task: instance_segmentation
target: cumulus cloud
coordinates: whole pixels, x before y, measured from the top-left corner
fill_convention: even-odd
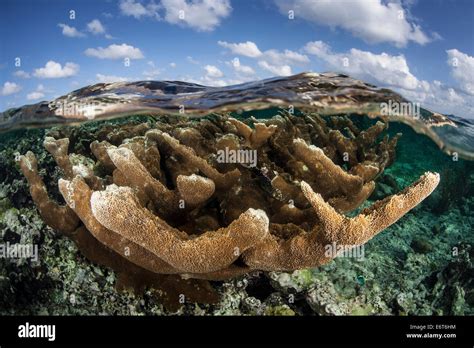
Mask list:
[[[87,24],[87,30],[90,32],[95,35],[104,34],[107,32],[102,24],[98,19],[95,19],[93,20]]]
[[[84,34],[76,29],[75,27],[72,27],[62,23],[59,23],[58,25],[61,29],[62,27],[62,34],[65,36],[75,38],[81,37],[85,37],[85,34]]]
[[[252,67],[244,65],[241,64],[239,58],[236,57],[229,62],[226,63],[229,65],[233,68],[235,72],[240,73],[246,75],[254,75],[255,73],[254,69]]]
[[[254,42],[249,41],[240,43],[229,43],[225,41],[218,41],[219,45],[228,49],[233,53],[239,55],[254,58],[258,57],[262,55],[262,53]]]
[[[212,31],[220,24],[223,19],[229,16],[232,10],[229,0],[161,0],[158,4],[153,1],[147,3],[134,0],[122,0],[119,5],[122,14],[139,19],[143,17],[153,17],[158,20],[163,20],[169,23],[191,28],[200,31]]]
[[[84,53],[88,56],[97,58],[102,59],[120,59],[124,58],[135,59],[140,59],[144,58],[144,56],[140,49],[124,43],[120,45],[113,44],[105,48],[101,47],[95,48],[90,48],[86,49]]]
[[[370,52],[353,49],[345,53],[334,53],[329,45],[321,41],[308,42],[304,48],[307,53],[317,57],[326,63],[328,69],[338,72],[346,73],[352,76],[374,84],[381,87],[386,87],[394,90],[413,102],[418,102],[424,107],[437,112],[467,117],[474,115],[474,102],[469,85],[473,81],[472,76],[474,68],[472,58],[456,50],[447,51],[448,55],[448,63],[451,67],[454,78],[460,85],[456,88],[436,80],[432,81],[420,80],[410,71],[407,61],[403,55],[393,56],[385,53],[377,54]]]
[[[212,31],[218,26],[223,19],[229,16],[232,10],[229,0],[195,0],[191,1],[183,0],[162,0],[160,4],[163,6],[164,12],[163,19],[169,23],[176,24],[189,27],[199,31]]]
[[[284,51],[280,51],[273,49],[271,49],[264,52],[261,57],[263,60],[268,62],[274,66],[295,65],[302,65],[306,64],[310,62],[309,58],[305,55],[297,52],[286,49]]]
[[[218,44],[223,47],[228,48],[232,53],[252,58],[258,59],[258,65],[263,69],[270,72],[275,75],[287,76],[292,74],[292,70],[291,65],[303,65],[310,62],[310,61],[307,55],[286,49],[282,51],[271,49],[262,52],[255,43],[250,41],[239,43],[230,43],[223,41],[218,41]]]
[[[176,66],[176,63],[172,62],[168,64],[170,65],[169,66],[172,68],[176,68],[177,64]]]
[[[220,69],[215,66],[211,65],[207,65],[203,67],[206,72],[206,76],[207,76],[210,78],[219,78],[223,76],[224,75]]]
[[[113,75],[105,75],[98,73],[100,74],[96,74],[96,78],[98,82],[104,83],[123,82],[129,81],[128,80],[128,78],[124,77],[117,76]]]
[[[451,68],[451,74],[458,84],[458,87],[464,92],[470,95],[474,95],[474,57],[466,54],[456,49],[451,49],[446,51],[448,55],[448,64]]]
[[[206,65],[202,68],[205,72],[204,76],[200,77],[199,79],[195,79],[187,76],[185,76],[183,80],[189,82],[201,84],[209,86],[220,87],[236,84],[244,82],[240,79],[230,79],[224,78],[225,76],[223,72],[217,67],[212,65]]]
[[[21,90],[21,86],[17,85],[16,83],[7,81],[8,82],[5,82],[0,92],[0,93],[2,96],[6,96],[11,95],[17,93]]]
[[[418,88],[414,90],[395,89],[409,100],[419,102],[424,107],[437,112],[448,114],[452,114],[472,119],[474,114],[474,98],[471,96],[455,89],[439,81],[436,80],[430,83],[423,81],[423,84]]]
[[[258,62],[258,64],[261,68],[270,72],[275,75],[283,76],[287,76],[292,75],[292,70],[290,66],[288,65],[274,65],[270,64],[266,61],[263,60]]]
[[[45,67],[41,68],[35,69],[34,76],[40,78],[61,78],[68,77],[76,75],[79,71],[79,65],[71,62],[67,62],[63,67],[61,64],[51,60],[46,63]]]
[[[418,101],[424,106],[435,111],[448,114],[452,114],[472,119],[474,115],[474,58],[456,49],[446,51],[448,57],[447,63],[451,70],[451,74],[455,82],[455,85],[450,85],[436,80],[430,83],[423,81],[423,88],[419,88],[415,90],[399,90],[403,95],[410,99]]]
[[[22,70],[18,70],[13,73],[14,76],[27,79],[28,78],[30,78],[30,74],[29,73]]]
[[[386,53],[377,54],[352,48],[348,53],[338,53],[332,52],[331,48],[325,43],[321,41],[314,41],[306,44],[304,50],[309,54],[314,55],[324,61],[330,70],[346,73],[350,75],[378,85],[387,85],[394,86],[406,89],[414,89],[418,87],[420,82],[410,71],[407,61],[403,55],[393,56]]]
[[[39,84],[36,89],[36,90],[28,94],[27,95],[27,100],[35,100],[43,98],[45,96],[44,92],[45,90],[43,85],[41,84]]]
[[[151,2],[147,5],[143,5],[139,1],[131,0],[123,0],[119,2],[119,6],[121,13],[127,16],[131,16],[139,20],[142,17],[150,17],[154,16],[159,18],[157,11],[159,7],[153,2]]]
[[[411,41],[422,45],[432,40],[423,31],[420,26],[410,20],[408,11],[402,7],[401,2],[388,2],[380,0],[352,0],[348,1],[336,0],[320,0],[316,1],[306,0],[275,0],[276,4],[282,14],[288,15],[288,11],[293,10],[296,18],[300,18],[320,25],[324,25],[334,28],[341,28],[350,32],[355,36],[369,43],[375,43],[388,42],[400,47],[406,46],[407,43]]]

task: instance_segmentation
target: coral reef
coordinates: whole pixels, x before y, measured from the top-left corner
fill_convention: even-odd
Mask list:
[[[88,137],[91,141],[79,141],[74,129],[55,129],[45,138],[44,145],[62,171],[59,189],[67,205],[50,198],[38,169],[35,156],[32,152],[16,157],[21,170],[29,182],[31,195],[44,221],[54,229],[70,237],[86,257],[115,270],[124,283],[161,288],[165,296],[172,297],[173,290],[188,288],[189,297],[198,301],[216,301],[215,295],[205,280],[224,280],[255,271],[288,271],[319,266],[333,259],[338,254],[327,255],[326,246],[334,244],[354,246],[363,244],[394,223],[428,196],[437,186],[440,176],[428,172],[401,192],[386,198],[350,217],[343,215],[355,210],[365,202],[374,190],[375,180],[394,160],[396,144],[399,136],[379,138],[387,126],[380,121],[362,131],[348,117],[336,117],[326,120],[314,114],[298,116],[282,114],[265,121],[248,120],[249,125],[227,116],[214,117],[198,120],[164,117],[153,124],[144,123],[100,128]]]

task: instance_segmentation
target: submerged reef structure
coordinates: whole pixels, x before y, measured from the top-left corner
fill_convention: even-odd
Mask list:
[[[52,198],[40,174],[36,157],[32,152],[17,156],[17,161],[30,186],[31,195],[45,223],[57,231],[70,237],[88,259],[115,269],[121,285],[150,286],[162,289],[170,301],[177,300],[172,293],[185,293],[192,302],[216,301],[216,295],[207,281],[228,279],[256,271],[290,271],[319,266],[329,262],[337,253],[328,253],[328,245],[355,246],[363,244],[392,224],[432,193],[439,183],[439,174],[428,172],[402,191],[377,202],[370,207],[357,211],[374,191],[376,178],[394,161],[398,137],[381,136],[388,124],[379,121],[366,129],[361,129],[346,116],[322,117],[311,112],[296,116],[286,112],[265,120],[249,119],[243,121],[224,115],[195,119],[163,116],[152,123],[106,124],[84,138],[77,136],[75,128],[57,128],[50,131],[43,144],[63,173],[57,185],[66,204]]]

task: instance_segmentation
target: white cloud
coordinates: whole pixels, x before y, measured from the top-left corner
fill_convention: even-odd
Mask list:
[[[418,25],[408,20],[410,16],[407,10],[402,7],[401,2],[390,2],[379,0],[352,0],[348,1],[338,0],[320,0],[316,1],[306,0],[275,0],[276,3],[281,13],[288,16],[288,10],[293,10],[296,18],[302,18],[306,20],[317,24],[330,26],[332,28],[341,28],[350,32],[355,36],[369,43],[375,43],[388,42],[394,44],[398,47],[403,47],[410,41],[423,45],[431,40],[422,30]]]
[[[224,78],[224,73],[220,69],[215,66],[211,65],[207,65],[202,68],[205,72],[204,76],[203,76],[198,79],[188,76],[180,76],[180,80],[195,83],[208,86],[219,87],[238,84],[245,82],[246,79],[239,79],[241,78],[233,79],[228,79]]]
[[[234,83],[230,83],[230,81],[227,81],[223,79],[215,79],[211,78],[208,76],[204,76],[198,79],[195,78],[190,76],[181,76],[180,75],[179,80],[187,82],[194,83],[202,85],[217,87],[223,87]]]
[[[244,56],[254,58],[258,57],[262,55],[262,53],[254,42],[249,41],[240,43],[229,43],[225,41],[218,41],[219,45],[228,49],[233,53],[235,54]]]
[[[101,34],[105,34],[106,32],[105,28],[104,27],[101,22],[97,19],[95,19],[93,20],[87,24],[87,30],[93,34],[96,35]]]
[[[415,89],[419,86],[420,82],[410,71],[406,60],[403,55],[393,56],[386,53],[376,54],[366,51],[359,50],[354,48],[346,53],[334,53],[328,45],[321,41],[315,41],[306,43],[304,50],[308,53],[316,56],[325,62],[329,69],[334,71],[346,73],[354,77],[359,78],[365,81],[380,85],[387,85],[394,86],[406,89]]]
[[[79,71],[79,65],[71,62],[67,62],[62,68],[61,64],[54,61],[48,61],[45,66],[46,67],[36,69],[33,75],[40,78],[61,78],[68,77],[76,75]]]
[[[158,75],[162,74],[160,69],[153,69],[151,70],[147,70],[143,72],[143,74],[146,78],[148,80],[156,79]]]
[[[113,35],[112,37],[109,33],[108,34],[106,29],[100,21],[101,20],[95,19],[93,20],[87,24],[87,30],[93,34],[96,35],[104,35],[105,38],[109,39],[113,39]]]
[[[62,33],[64,36],[71,37],[85,37],[85,34],[82,33],[75,28],[62,23],[59,23],[58,26],[62,28]]]
[[[211,65],[207,65],[203,67],[206,72],[206,76],[210,77],[211,78],[219,78],[224,76],[224,75],[220,69],[215,66]]]
[[[191,56],[187,56],[187,58],[186,58],[188,62],[190,62],[192,64],[196,64],[196,65],[200,64],[200,62],[196,60]]]
[[[21,90],[21,86],[17,85],[16,83],[7,81],[8,82],[5,82],[1,90],[1,91],[0,95],[5,96],[17,93]]]
[[[221,20],[229,16],[232,10],[229,0],[195,0],[191,1],[185,0],[161,0],[161,5],[164,10],[164,20],[172,24],[176,24],[189,27],[201,31],[212,31],[220,24]]]
[[[407,90],[396,88],[395,89],[405,97],[411,101],[419,102],[424,107],[437,112],[448,114],[452,114],[468,118],[472,118],[474,114],[474,97],[464,94],[436,80],[431,83],[424,81],[420,87],[415,90]]]
[[[448,64],[451,68],[451,74],[458,84],[460,89],[467,94],[474,95],[474,57],[466,54],[456,49],[452,49],[446,51],[448,55]]]
[[[474,98],[468,93],[469,89],[459,90],[435,80],[431,82],[419,79],[411,73],[407,61],[403,55],[394,56],[384,53],[379,54],[353,49],[346,53],[334,53],[328,45],[321,41],[308,42],[304,48],[308,53],[316,56],[326,63],[329,70],[346,73],[353,77],[372,83],[380,87],[387,87],[399,93],[412,102],[418,102],[424,107],[433,111],[467,117],[474,114]],[[448,52],[448,65],[453,63],[452,58],[458,58],[457,68],[466,69],[463,76],[468,76],[464,79],[457,76],[461,86],[465,86],[469,79],[469,75],[473,71],[469,67],[472,62],[460,52]]]
[[[262,60],[258,62],[258,64],[261,68],[270,72],[275,75],[284,76],[288,76],[292,75],[292,70],[290,66],[288,65],[273,65],[268,63],[267,61]]]
[[[272,63],[276,65],[290,64],[294,64],[299,65],[309,63],[309,59],[306,55],[286,49],[283,52],[273,49],[265,51],[262,55],[261,58]]]
[[[172,62],[168,64],[170,65],[169,66],[172,68],[176,68],[176,63]]]
[[[229,62],[226,63],[228,64],[238,73],[240,73],[246,75],[251,75],[255,74],[255,72],[253,68],[249,66],[243,65],[240,62],[239,58],[236,57]]]
[[[152,2],[147,6],[143,6],[140,2],[133,0],[122,0],[119,5],[122,14],[127,16],[131,16],[137,19],[143,17],[158,16],[157,11],[156,5]]]
[[[230,4],[230,0],[162,0],[157,4],[152,0],[147,3],[134,0],[122,0],[119,5],[122,14],[138,19],[146,17],[153,17],[158,20],[163,20],[171,24],[175,24],[194,29],[198,31],[212,31],[220,24],[222,20],[230,15],[232,8]]]
[[[223,41],[218,41],[218,44],[229,49],[232,53],[258,59],[258,65],[263,69],[270,72],[275,75],[287,76],[292,74],[292,70],[291,65],[303,65],[310,62],[309,58],[304,54],[286,49],[283,51],[279,51],[275,49],[270,49],[263,52],[259,49],[255,43],[250,41],[239,43],[230,43]]]
[[[28,78],[30,78],[30,74],[29,73],[22,70],[18,70],[13,73],[14,76],[27,79]]]
[[[46,95],[42,92],[44,92],[44,86],[41,84],[39,84],[36,90],[28,94],[27,95],[27,100],[35,100],[43,98]]]
[[[110,75],[96,74],[96,78],[98,82],[104,83],[123,82],[129,81],[128,80],[128,78],[112,75]]]
[[[136,59],[140,59],[144,58],[143,54],[140,49],[124,43],[120,45],[113,44],[105,48],[101,47],[95,48],[90,48],[86,49],[84,53],[88,56],[103,59],[118,59],[125,58]]]

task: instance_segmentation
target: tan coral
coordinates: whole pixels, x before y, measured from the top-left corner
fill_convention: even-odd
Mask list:
[[[181,197],[183,198],[185,202],[193,206],[197,206],[209,199],[213,195],[215,191],[215,185],[213,181],[207,178],[195,174],[191,174],[193,175],[187,176],[182,175],[178,176],[176,184]]]
[[[147,250],[132,242],[124,239],[119,235],[109,230],[99,223],[92,213],[90,200],[93,192],[80,177],[76,177],[72,181],[62,180],[59,181],[59,188],[66,202],[69,206],[77,215],[84,224],[88,231],[93,234],[96,239],[116,252],[132,262],[153,272],[160,273],[177,273],[178,271],[163,261],[156,257]]]
[[[358,245],[363,244],[377,234],[397,221],[410,210],[416,206],[434,191],[438,184],[440,179],[439,174],[428,172],[423,175],[414,183],[399,193],[386,198],[373,204],[371,207],[365,209],[357,216],[353,218],[346,217],[338,213],[328,204],[324,201],[320,195],[315,193],[308,184],[302,182],[302,189],[305,195],[308,199],[322,222],[324,235],[328,241],[349,245]]]
[[[346,172],[339,166],[333,163],[324,153],[321,149],[313,145],[308,146],[302,139],[295,139],[293,143],[296,157],[302,161],[308,166],[310,171],[316,176],[315,181],[325,181],[322,185],[333,188],[338,188],[343,191],[344,194],[351,195],[361,190],[364,181],[358,176],[353,175]]]
[[[168,189],[163,183],[153,177],[134,154],[133,151],[125,147],[116,148],[111,146],[106,150],[109,157],[121,174],[121,176],[128,184],[131,187],[137,191],[141,197],[145,196],[152,200],[157,206],[162,207],[165,212],[171,212],[177,209],[178,201],[178,197],[173,191]]]
[[[232,123],[236,128],[238,133],[243,136],[245,140],[247,145],[254,149],[257,149],[267,142],[267,141],[275,132],[278,126],[274,125],[266,125],[265,123],[255,122],[254,125],[254,130],[244,123],[234,118],[229,118],[228,121]]]
[[[321,226],[308,233],[302,232],[288,240],[281,240],[269,234],[259,246],[252,249],[244,255],[245,263],[253,268],[268,270],[289,270],[313,267],[320,265],[329,261],[333,257],[328,257],[326,253],[326,246],[334,243],[345,246],[354,246],[364,244],[381,231],[397,221],[406,213],[430,195],[439,183],[439,174],[427,172],[419,180],[398,194],[387,198],[362,211],[357,217],[349,218],[340,214],[306,183],[302,181],[301,185],[303,192],[313,207],[321,222]]]
[[[240,173],[238,169],[222,174],[213,167],[204,159],[197,156],[192,148],[180,144],[178,140],[165,133],[158,130],[153,130],[146,133],[147,137],[153,140],[167,144],[173,151],[180,155],[193,166],[197,168],[205,175],[214,182],[216,187],[219,189],[227,189],[234,185],[240,177]]]
[[[216,231],[208,232],[191,239],[183,239],[181,233],[156,216],[152,214],[146,209],[142,208],[131,190],[123,187],[109,186],[106,191],[100,191],[94,192],[91,198],[92,211],[95,218],[104,226],[150,251],[174,267],[188,273],[206,273],[223,269],[230,265],[244,252],[249,248],[255,245],[268,234],[268,218],[263,211],[250,209],[242,215],[229,226]]]
[[[68,153],[69,143],[69,139],[65,138],[57,140],[51,137],[46,137],[43,144],[47,151],[52,155],[59,167],[64,171],[65,177],[70,178],[74,177],[73,168],[72,164],[70,161]]]
[[[178,176],[177,182],[178,192],[169,189],[162,183],[153,177],[130,149],[126,147],[109,147],[107,150],[108,155],[121,174],[114,172],[114,176],[116,180],[120,176],[119,182],[126,182],[128,185],[136,190],[141,201],[146,197],[153,202],[157,209],[167,216],[172,215],[177,212],[181,208],[191,209],[204,202],[211,197],[215,189],[214,181],[197,175],[185,176]],[[183,199],[186,204],[184,207],[180,206],[179,199]]]
[[[225,116],[199,120],[162,118],[153,126],[131,124],[117,127],[105,126],[89,136],[100,141],[89,144],[94,157],[74,140],[46,138],[45,145],[65,174],[58,186],[68,206],[62,207],[50,199],[37,169],[36,159],[31,153],[19,158],[20,167],[29,181],[33,198],[47,224],[69,235],[82,248],[92,245],[98,253],[104,252],[103,258],[84,252],[93,259],[103,259],[124,277],[123,270],[147,274],[181,275],[186,278],[220,280],[259,270],[293,270],[325,264],[335,256],[326,254],[327,244],[359,245],[364,243],[422,201],[436,186],[439,180],[437,174],[427,173],[417,182],[400,193],[375,204],[352,219],[340,213],[354,210],[367,200],[374,188],[374,181],[393,160],[398,136],[377,141],[386,124],[378,123],[366,130],[360,130],[349,118],[338,118],[330,122],[315,114],[301,117],[285,114],[268,120],[254,121],[255,129]],[[218,150],[224,148],[241,149],[245,146],[259,150],[257,167],[247,167],[232,163],[221,163],[216,160]],[[68,147],[78,150],[79,154],[68,154]]]
[[[30,187],[30,193],[42,218],[44,219],[45,223],[54,229],[66,234],[73,232],[79,226],[79,220],[72,210],[67,206],[61,206],[49,197],[46,187],[41,177],[38,172],[37,160],[34,154],[29,151],[25,155],[17,157],[17,161],[24,176],[26,177]]]
[[[115,166],[111,160],[107,153],[107,149],[113,146],[109,143],[105,141],[100,142],[96,141],[95,141],[90,144],[90,148],[92,152],[101,165],[106,171],[106,172],[111,173],[115,170]]]

